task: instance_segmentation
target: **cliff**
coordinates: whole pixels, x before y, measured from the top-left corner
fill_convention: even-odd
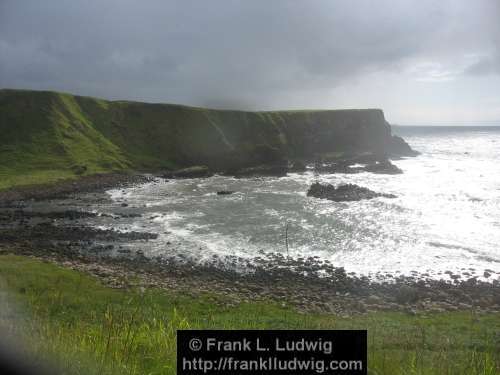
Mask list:
[[[0,90],[0,177],[14,179],[16,184],[37,182],[35,176],[69,177],[75,174],[87,174],[129,169],[144,170],[170,169],[199,164],[207,165],[215,170],[224,170],[288,159],[314,158],[317,154],[336,152],[360,152],[391,153],[391,149],[405,154],[405,144],[397,141],[398,149],[382,111],[378,109],[252,112],[209,109],[167,104],[153,104],[125,101],[111,101],[46,91]]]

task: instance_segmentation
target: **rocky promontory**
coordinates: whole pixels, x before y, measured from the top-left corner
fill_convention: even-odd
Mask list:
[[[370,199],[379,197],[392,198],[396,198],[396,196],[392,194],[378,193],[371,190],[370,189],[353,184],[343,184],[336,187],[330,184],[323,185],[317,182],[311,185],[307,193],[307,196],[335,201],[337,202],[346,201],[356,201],[364,199]]]
[[[391,157],[412,156],[416,154],[404,140],[391,134],[391,129],[381,109],[274,111],[260,112],[208,109],[169,104],[155,104],[124,101],[111,101],[62,93],[45,91],[11,90],[0,90],[0,173],[11,178],[10,186],[26,185],[27,177],[33,174],[45,176],[43,182],[51,182],[61,178],[78,178],[99,173],[121,172],[130,170],[155,172],[164,171],[177,171],[171,177],[207,176],[211,173],[234,173],[240,176],[284,174],[284,166],[292,159],[297,167],[329,154],[346,155],[374,154],[386,158]],[[186,169],[194,166],[205,166],[197,169]]]

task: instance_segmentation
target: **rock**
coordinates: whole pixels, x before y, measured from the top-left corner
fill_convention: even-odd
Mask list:
[[[347,184],[339,185],[337,188],[330,184],[323,185],[317,182],[311,185],[307,193],[307,196],[311,196],[317,198],[326,199],[338,202],[343,201],[356,201],[364,199],[370,199],[378,197],[395,198],[397,197],[392,194],[377,193],[369,189],[352,184]]]
[[[402,170],[395,165],[391,163],[388,159],[385,160],[376,162],[372,164],[367,165],[364,169],[365,171],[373,173],[382,174],[402,174],[403,172]]]
[[[416,156],[420,154],[420,153],[412,149],[411,148],[404,140],[404,139],[398,136],[392,136],[389,141],[388,149],[389,153],[390,154],[396,156]]]
[[[316,163],[315,168],[315,172],[322,173],[346,173],[350,174],[364,172],[364,171],[381,174],[400,174],[404,172],[399,168],[390,162],[386,155],[370,153],[364,153],[362,154],[356,155],[345,158],[335,160],[325,163]],[[357,164],[365,164],[365,166],[360,166]]]
[[[288,167],[286,164],[275,164],[271,165],[260,165],[260,166],[244,168],[231,173],[233,175],[236,177],[240,177],[263,176],[269,176],[282,177],[287,175]]]
[[[387,155],[383,154],[375,153],[371,152],[364,152],[366,153],[361,153],[353,155],[352,155],[344,160],[347,164],[370,164],[375,163],[381,161],[387,160]]]
[[[335,163],[330,163],[325,165],[323,164],[316,164],[314,170],[315,172],[320,173],[341,173],[348,174],[359,173],[363,171],[363,168],[355,168],[350,166],[350,163],[343,161]]]
[[[367,303],[371,305],[377,305],[382,303],[383,302],[381,298],[376,295],[370,295],[370,296],[366,298],[366,303]]]
[[[207,166],[194,166],[164,173],[162,177],[165,178],[196,178],[209,177],[213,175],[213,174]]]
[[[221,191],[217,191],[217,195],[229,195],[234,193],[234,191],[229,191],[223,190]]]
[[[409,307],[405,309],[405,311],[408,315],[415,316],[417,315],[417,311],[414,309]]]
[[[419,298],[419,294],[417,289],[413,287],[405,285],[402,285],[396,292],[395,298],[398,303],[403,304],[411,303],[416,302]]]
[[[293,162],[289,169],[290,172],[302,172],[306,171],[306,164],[303,162],[299,160]]]
[[[71,169],[76,175],[80,175],[84,174],[87,170],[88,169],[86,165],[73,165],[71,168]]]

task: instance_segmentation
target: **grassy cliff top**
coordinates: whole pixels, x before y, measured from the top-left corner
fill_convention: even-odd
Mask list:
[[[145,102],[133,100],[128,100],[118,99],[114,100],[110,99],[104,99],[92,96],[78,95],[67,92],[60,91],[42,90],[14,89],[8,88],[0,89],[0,96],[5,95],[68,95],[77,98],[102,102],[123,104],[138,105],[165,106],[174,107],[192,110],[205,111],[231,112],[248,113],[301,113],[334,112],[346,112],[359,111],[363,112],[368,111],[383,111],[379,108],[356,108],[328,109],[321,108],[315,109],[293,109],[263,110],[259,111],[253,110],[210,108],[175,103],[155,102]]]

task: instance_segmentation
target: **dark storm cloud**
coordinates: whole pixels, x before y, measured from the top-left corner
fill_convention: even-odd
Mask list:
[[[371,72],[404,70],[409,61],[416,58],[451,59],[457,54],[476,54],[485,58],[468,69],[471,73],[483,70],[499,71],[489,68],[490,40],[484,37],[496,23],[488,21],[492,13],[487,2],[449,1],[321,1],[268,0],[156,1],[108,0],[68,1],[64,0],[38,1],[1,0],[0,5],[0,87],[11,87],[64,90],[76,93],[114,98],[177,102],[225,107],[255,108],[286,107],[288,97],[299,103],[301,97],[321,98],[331,89]]]

